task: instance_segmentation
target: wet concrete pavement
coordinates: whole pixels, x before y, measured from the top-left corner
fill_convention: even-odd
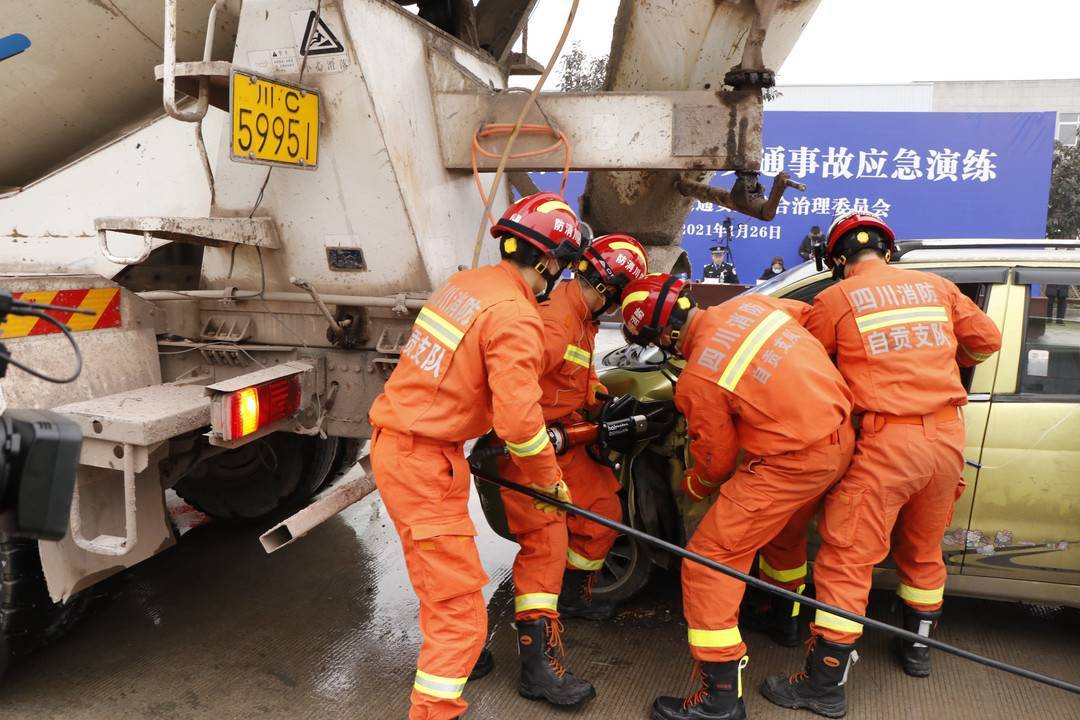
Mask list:
[[[256,540],[263,525],[238,528],[213,523],[187,532],[177,547],[112,581],[90,615],[66,639],[16,664],[0,686],[0,718],[6,720],[191,719],[404,718],[417,648],[416,601],[406,579],[395,534],[377,496],[366,499],[289,548],[267,557]],[[481,553],[492,581],[488,587],[491,641],[498,665],[495,673],[465,689],[473,706],[468,716],[477,720],[595,718],[618,720],[647,718],[650,702],[657,693],[683,693],[691,673],[676,583],[668,576],[612,623],[567,622],[568,666],[596,683],[600,697],[579,712],[558,711],[520,698],[516,693],[516,655],[509,570],[515,546],[487,532],[476,506]],[[909,679],[893,666],[886,638],[872,633],[863,641],[850,688],[851,718],[1042,718],[1060,720],[1080,718],[1080,698],[938,653],[930,680]],[[1080,629],[1067,613],[1008,604],[952,599],[938,637],[973,650],[1080,683]],[[747,702],[752,719],[813,717],[774,708],[755,692],[766,673],[794,671],[801,662],[801,649],[778,649],[760,636],[750,635],[751,663],[746,674]],[[875,596],[873,615],[889,619],[888,597]]]

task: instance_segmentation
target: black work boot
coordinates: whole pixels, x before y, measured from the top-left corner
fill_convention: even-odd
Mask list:
[[[482,678],[489,674],[494,668],[494,659],[493,654],[489,648],[483,648],[468,678],[469,681],[474,681]]]
[[[765,633],[777,644],[786,647],[796,647],[800,641],[798,618],[798,609],[795,602],[775,595],[771,595],[766,603],[740,609],[740,623],[750,630]]]
[[[616,609],[614,603],[595,599],[592,594],[592,587],[595,577],[595,573],[591,571],[567,568],[564,573],[562,586],[558,600],[558,611],[560,616],[581,618],[593,620],[607,620],[612,618],[615,614]]]
[[[850,665],[857,661],[858,655],[854,651],[854,644],[840,644],[827,641],[815,635],[811,640],[804,670],[789,677],[779,676],[768,677],[761,686],[761,692],[770,701],[782,707],[794,709],[804,708],[823,716],[831,718],[843,718],[848,710],[843,686],[846,682]]]
[[[746,714],[742,698],[742,683],[741,674],[749,659],[745,655],[741,660],[725,662],[700,662],[701,688],[694,694],[684,699],[675,697],[658,697],[654,703],[652,711],[652,720],[745,720]]]
[[[899,639],[897,646],[898,657],[905,673],[913,677],[926,677],[930,675],[930,660],[929,649],[925,644]],[[924,612],[914,610],[905,603],[903,607],[903,628],[928,638],[942,611]]]
[[[517,622],[521,668],[519,694],[527,699],[542,700],[557,706],[576,706],[594,698],[597,692],[590,683],[569,673],[562,663],[561,627],[559,621],[546,618]]]

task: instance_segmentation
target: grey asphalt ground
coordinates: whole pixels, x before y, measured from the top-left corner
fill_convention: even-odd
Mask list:
[[[415,599],[406,578],[396,536],[377,495],[363,501],[292,546],[267,557],[256,540],[262,526],[231,527],[213,522],[185,533],[178,546],[108,583],[91,614],[64,640],[22,661],[0,683],[0,717],[4,720],[193,719],[404,718],[419,640]],[[619,720],[645,719],[656,694],[686,692],[691,672],[675,577],[662,575],[652,589],[610,623],[567,621],[568,666],[597,685],[599,697],[580,711],[560,711],[520,698],[516,693],[516,652],[509,573],[515,547],[487,530],[475,502],[481,554],[489,574],[490,643],[498,664],[495,674],[467,686],[468,718],[558,720],[574,717]],[[886,637],[867,634],[850,685],[851,718],[914,719],[924,718],[1073,720],[1080,717],[1080,698],[937,653],[933,676],[925,681],[907,678],[894,666]],[[1065,611],[993,602],[951,599],[938,637],[967,648],[1080,683],[1080,621]],[[813,716],[774,708],[755,690],[767,673],[796,671],[803,650],[777,648],[760,635],[747,635],[752,659],[746,673],[746,697],[750,718],[796,720]],[[889,596],[875,595],[872,614],[891,620]]]

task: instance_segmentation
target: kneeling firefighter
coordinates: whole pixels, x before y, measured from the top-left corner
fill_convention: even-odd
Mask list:
[[[505,489],[501,490],[509,527],[521,547],[513,564],[516,623],[520,639],[521,695],[560,705],[575,705],[596,696],[592,685],[565,672],[555,652],[560,630],[560,616],[606,619],[614,614],[614,606],[591,598],[593,573],[601,567],[617,533],[576,517],[566,518],[564,513],[539,510],[528,497]],[[582,420],[579,410],[599,408],[598,393],[605,390],[595,373],[592,358],[599,317],[618,303],[622,289],[632,280],[646,275],[646,256],[643,247],[631,236],[614,234],[597,238],[583,250],[583,257],[575,267],[575,278],[558,286],[538,310],[545,330],[540,386],[543,393],[540,402],[545,421],[572,424]],[[621,522],[620,485],[610,468],[594,461],[582,445],[557,458],[564,480],[576,504]],[[525,485],[532,484],[528,468],[505,458],[498,465],[501,477]]]
[[[448,720],[461,716],[468,704],[460,697],[471,672],[474,678],[492,669],[490,653],[481,656],[487,633],[487,611],[481,590],[487,582],[473,538],[477,534],[467,509],[471,476],[462,444],[494,428],[510,447],[513,461],[537,488],[553,497],[568,498],[544,422],[539,381],[544,334],[536,296],[551,289],[566,266],[580,258],[580,226],[574,211],[556,194],[539,192],[512,205],[491,232],[500,240],[501,263],[457,273],[421,308],[399,362],[371,410],[373,471],[382,499],[400,537],[410,579],[419,599],[422,641],[411,699],[410,720]]]
[[[758,549],[775,536],[795,513],[825,494],[849,463],[855,439],[850,420],[853,397],[826,352],[798,322],[809,308],[801,303],[758,295],[738,297],[706,310],[696,308],[684,280],[658,273],[629,284],[622,300],[622,314],[628,338],[643,346],[651,342],[687,360],[676,387],[675,404],[686,417],[693,463],[683,479],[683,492],[695,501],[720,492],[688,544],[689,550],[746,573]],[[742,670],[749,660],[738,627],[739,604],[745,588],[742,582],[686,561],[682,567],[683,600],[691,654],[700,665],[701,689],[688,698],[660,697],[653,706],[653,720],[738,720],[746,717],[742,696]],[[727,481],[740,447],[746,452],[744,461]]]
[[[965,429],[960,407],[968,401],[957,366],[974,366],[1000,349],[1001,335],[994,323],[952,282],[933,274],[889,266],[895,250],[894,232],[874,214],[855,212],[838,217],[827,234],[825,262],[843,280],[818,294],[805,325],[835,359],[853,394],[861,432],[851,467],[826,498],[819,528],[823,543],[815,559],[814,574],[818,600],[861,615],[865,612],[874,566],[891,552],[901,582],[897,592],[903,603],[904,629],[927,636],[941,613],[946,575],[940,542],[952,518],[955,502],[963,492]],[[805,708],[828,717],[843,717],[847,708],[844,688],[855,644],[862,631],[862,625],[818,609],[811,630],[811,641],[804,672],[768,678],[761,690],[770,701],[788,708]],[[923,644],[903,641],[898,645],[901,666],[912,677],[930,675],[929,649]]]

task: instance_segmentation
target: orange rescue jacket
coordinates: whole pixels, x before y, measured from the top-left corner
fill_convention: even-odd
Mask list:
[[[538,487],[548,487],[561,479],[539,404],[543,330],[535,298],[518,270],[505,260],[497,265],[459,272],[421,308],[399,362],[370,411],[369,420],[374,427],[449,443],[456,443],[484,435],[491,427],[506,442],[512,457]]]
[[[695,474],[707,483],[718,483],[731,471],[740,447],[753,456],[763,457],[801,450],[832,435],[850,416],[853,397],[825,351],[798,322],[810,309],[805,304],[761,295],[742,296],[696,313],[686,330],[681,353],[687,361],[676,385],[675,404],[687,419]]]
[[[965,405],[968,399],[956,365],[971,366],[986,359],[1001,347],[1001,334],[993,322],[950,281],[930,273],[898,268],[881,261],[868,260],[851,266],[848,277],[818,294],[805,324],[835,360],[854,395],[856,412],[868,411],[894,415],[928,415],[950,405]]]
[[[544,345],[543,370],[540,380],[542,394],[541,405],[546,422],[565,418],[581,408],[595,406],[598,388],[602,393],[603,387],[595,372],[592,357],[599,325],[593,318],[584,298],[581,285],[575,278],[561,283],[551,294],[550,300],[539,305],[539,313],[544,325]]]

